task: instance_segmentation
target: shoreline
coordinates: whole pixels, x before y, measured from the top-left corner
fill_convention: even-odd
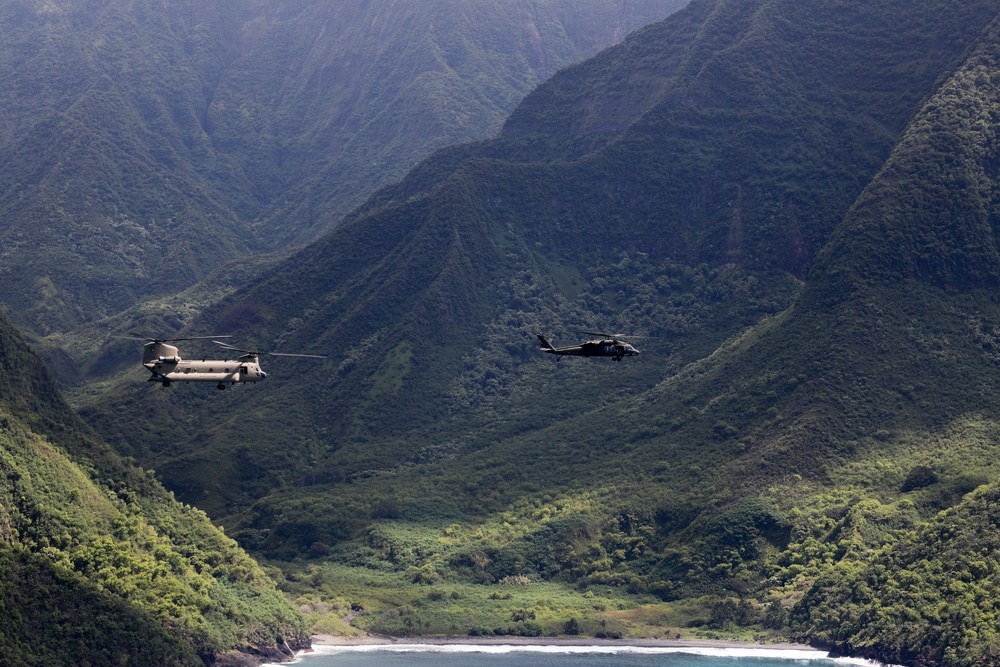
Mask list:
[[[408,651],[475,652],[500,653],[517,651],[519,647],[532,652],[603,653],[633,652],[644,653],[689,653],[703,655],[734,657],[764,657],[795,661],[800,664],[807,664],[814,660],[832,660],[844,665],[858,665],[864,667],[905,667],[901,665],[888,665],[860,657],[833,655],[827,650],[808,645],[789,642],[766,643],[732,640],[647,638],[603,639],[584,637],[525,637],[515,636],[493,637],[471,636],[399,637],[372,635],[351,637],[317,634],[312,636],[312,648],[296,652],[294,663],[309,654],[332,654],[344,651]],[[261,667],[283,667],[278,664]]]
[[[374,636],[346,637],[320,634],[312,636],[312,648],[298,651],[291,663],[297,663],[309,655],[330,655],[345,651],[362,652],[386,650],[392,652],[467,652],[508,653],[520,650],[544,653],[687,653],[710,656],[740,657],[766,657],[806,664],[815,660],[831,659],[841,664],[868,667],[878,667],[879,663],[862,658],[830,655],[828,651],[802,644],[776,642],[772,644],[730,640],[690,639],[603,639],[576,637],[484,637],[462,636],[432,637],[406,637]],[[280,665],[268,663],[261,667],[284,667],[287,662]]]
[[[819,654],[828,652],[805,644],[783,643],[763,643],[728,640],[693,639],[604,639],[580,637],[535,637],[505,636],[501,637],[461,636],[430,637],[426,636],[408,637],[373,636],[349,637],[319,634],[312,636],[312,648],[327,646],[333,647],[391,645],[422,645],[435,646],[458,645],[487,646],[551,646],[586,647],[590,646],[611,647],[676,648],[722,649],[764,649],[774,651],[807,651]]]

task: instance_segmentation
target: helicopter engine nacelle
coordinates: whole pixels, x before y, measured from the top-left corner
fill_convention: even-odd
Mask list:
[[[177,347],[165,344],[161,342],[152,342],[145,345],[143,364],[158,363],[176,363],[181,360]]]

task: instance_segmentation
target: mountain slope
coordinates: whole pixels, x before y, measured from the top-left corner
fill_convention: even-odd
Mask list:
[[[679,0],[632,3],[615,0],[520,2],[434,0],[417,4],[351,2],[314,4],[265,37],[246,58],[248,68],[228,80],[216,93],[208,114],[216,135],[235,153],[247,154],[248,171],[274,204],[255,224],[255,229],[269,245],[317,239],[379,186],[395,181],[433,150],[449,144],[493,135],[520,99],[539,83],[566,65],[582,60],[641,26],[664,17],[687,3]],[[281,184],[293,185],[283,193]]]
[[[992,14],[986,3],[969,2],[952,9],[926,1],[901,14],[894,9],[851,5],[852,13],[810,15],[814,34],[841,37],[817,54],[797,48],[804,37],[778,31],[803,9],[766,2],[730,8],[699,2],[586,63],[563,72],[528,99],[497,141],[444,151],[360,209],[331,236],[301,253],[207,317],[200,328],[236,332],[263,347],[329,352],[325,364],[289,363],[269,380],[268,391],[217,395],[136,393],[101,418],[137,410],[156,415],[141,430],[104,428],[117,447],[155,465],[176,491],[220,517],[247,504],[244,477],[257,479],[253,494],[310,477],[347,477],[412,459],[426,444],[447,442],[470,455],[491,442],[584,414],[611,401],[603,396],[634,396],[707,354],[745,327],[787,308],[816,253],[889,153],[898,132]],[[601,138],[598,151],[570,163],[538,154],[538,146],[565,145],[570,154],[595,148],[587,124],[567,137],[539,122],[531,132],[516,129],[522,116],[559,88],[579,87],[604,101],[606,81],[629,80],[622,72],[635,61],[664,82],[646,112]],[[596,364],[552,366],[533,352],[532,334],[555,323],[565,330],[607,328],[660,336],[645,343],[657,362],[623,366],[611,374]],[[207,426],[196,447],[162,437],[181,414]],[[551,107],[554,127],[574,127],[569,117],[593,106],[580,91]],[[244,419],[273,442],[251,446],[228,426]],[[209,489],[219,454],[235,462],[220,493]],[[777,53],[743,82],[730,86],[754,53]],[[832,131],[822,110],[837,116],[850,107],[849,131]],[[895,55],[873,70],[871,52],[890,47]],[[856,66],[868,72],[867,89],[848,76]],[[821,85],[815,71],[844,72]],[[632,88],[645,89],[650,73],[639,73]],[[855,24],[865,26],[860,38],[844,36]],[[170,412],[140,406],[171,405]]]
[[[795,619],[802,631],[842,652],[906,664],[934,665],[938,664],[961,665],[989,664],[997,659],[994,616],[995,562],[990,554],[996,553],[998,533],[996,525],[997,487],[993,485],[972,494],[959,505],[937,516],[928,525],[910,531],[897,543],[888,545],[871,556],[866,563],[853,561],[820,580],[800,606],[804,614]]]
[[[235,210],[249,195],[246,183],[232,182],[235,200],[198,170],[215,159],[200,122],[205,71],[200,65],[207,59],[227,57],[222,47],[209,54],[186,52],[181,19],[143,3],[127,8],[116,2],[73,2],[53,7],[40,2],[10,5],[1,19],[5,37],[5,129],[0,147],[7,167],[0,182],[4,275],[2,299],[17,320],[42,334],[57,331],[122,310],[144,296],[179,289],[205,276],[223,258],[246,253],[249,248],[245,225]],[[209,9],[184,17],[218,25],[226,12]]]
[[[874,376],[883,386],[868,380],[865,393],[872,404],[885,406],[878,412],[890,453],[906,441],[903,429],[932,434],[956,430],[956,425],[975,423],[987,432],[999,422],[993,391],[999,372],[995,350],[998,311],[995,294],[1000,278],[996,229],[997,146],[994,122],[999,91],[992,77],[1000,56],[1000,21],[991,23],[962,66],[943,86],[914,120],[878,178],[865,191],[821,259],[817,279],[806,292],[812,303],[830,303],[833,297],[864,305],[871,344],[852,348],[851,359],[857,377]],[[799,629],[844,651],[892,662],[969,665],[995,660],[991,605],[982,601],[996,581],[991,557],[998,534],[991,517],[997,496],[994,483],[923,526],[907,527],[873,554],[850,554],[819,580],[796,608]],[[975,437],[965,438],[959,451],[942,451],[930,441],[922,445],[922,465],[911,470],[902,488],[908,503],[937,509],[979,484],[998,479],[991,447],[982,448]],[[871,358],[885,350],[890,359]]]
[[[429,3],[244,1],[207,6],[186,0],[166,3],[76,0],[58,5],[34,0],[1,9],[3,80],[0,156],[6,166],[0,178],[0,234],[2,245],[0,298],[18,324],[40,335],[66,331],[119,312],[146,298],[178,292],[201,280],[223,263],[246,259],[262,247],[312,239],[381,184],[396,179],[411,164],[442,144],[489,135],[523,94],[558,67],[588,55],[645,22],[666,16],[680,1],[658,0],[634,6],[617,0],[522,2],[510,0]]]
[[[991,562],[930,572],[943,558],[992,545],[993,530],[975,518],[993,490],[962,496],[1000,475],[993,448],[1000,426],[992,389],[998,384],[995,130],[996,8],[985,2],[841,3],[835,13],[817,4],[764,0],[756,3],[698,2],[579,66],[564,70],[527,99],[496,140],[443,150],[353,213],[335,232],[224,302],[197,323],[201,330],[220,328],[274,349],[327,352],[327,363],[282,366],[259,392],[138,391],[82,410],[120,449],[156,466],[169,486],[230,525],[243,544],[290,563],[320,587],[386,578],[398,585],[485,586],[542,581],[640,601],[700,601],[712,610],[696,622],[714,629],[761,624],[883,659],[947,664],[959,647],[973,658],[992,655],[991,638],[960,632],[943,611],[935,637],[910,603],[941,580],[970,575],[973,594],[992,586]],[[553,362],[534,351],[533,333],[551,327],[650,334],[638,359]],[[416,620],[436,633],[464,620],[441,606],[406,610],[393,590],[398,615],[358,620],[382,631],[404,632]],[[570,619],[541,592],[526,606],[556,632]],[[155,435],[185,421],[211,425],[187,445]],[[988,625],[989,608],[968,604],[959,587],[941,596]],[[134,434],[115,415],[163,413]],[[965,535],[961,544],[948,544],[946,524]],[[258,481],[260,496],[243,492],[247,479]],[[884,594],[870,585],[894,577]],[[909,581],[908,564],[925,568]]]
[[[308,641],[300,618],[287,604],[261,569],[230,539],[214,528],[202,512],[176,502],[144,471],[127,466],[81,424],[62,401],[49,375],[4,316],[0,322],[0,560],[4,566],[1,652],[5,661],[20,664],[82,663],[200,665],[227,652],[244,651],[277,657]]]

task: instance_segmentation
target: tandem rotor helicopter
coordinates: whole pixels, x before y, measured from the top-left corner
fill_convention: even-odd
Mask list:
[[[624,357],[639,356],[639,352],[633,345],[618,339],[623,338],[641,338],[645,336],[626,336],[618,334],[609,334],[597,332],[579,331],[580,334],[598,336],[599,338],[576,345],[561,347],[554,347],[544,335],[540,333],[536,334],[542,345],[540,349],[544,352],[557,355],[557,362],[563,356],[610,357],[616,361],[621,361]]]
[[[327,357],[320,355],[267,352],[241,349],[214,339],[231,336],[198,336],[161,339],[130,336],[115,336],[115,338],[144,341],[143,366],[152,373],[149,382],[159,382],[166,388],[173,382],[215,382],[217,390],[226,390],[226,384],[253,383],[266,378],[267,374],[260,368],[259,356],[300,357],[322,359]],[[181,358],[177,347],[166,343],[207,339],[229,351],[242,353],[236,360],[190,360]]]

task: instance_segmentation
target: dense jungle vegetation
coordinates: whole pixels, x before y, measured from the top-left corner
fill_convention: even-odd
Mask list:
[[[146,665],[201,665],[234,652],[280,657],[308,644],[307,627],[264,572],[235,542],[213,526],[203,512],[173,499],[148,472],[122,461],[76,417],[60,397],[54,381],[4,315],[0,317],[0,571],[0,662],[21,665],[85,664]]]
[[[791,638],[894,663],[974,666],[996,660],[996,506],[1000,417],[993,391],[1000,385],[1000,247],[997,243],[998,9],[986,0],[824,3],[798,0],[696,0],[684,9],[545,81],[517,106],[494,138],[442,148],[343,216],[329,234],[251,269],[230,266],[197,285],[46,339],[80,416],[117,451],[150,469],[180,500],[204,511],[243,547],[276,569],[282,588],[315,630],[340,633]],[[135,363],[137,345],[107,338],[101,326],[224,334],[264,350],[326,354],[327,360],[269,359],[266,383],[219,392],[206,385],[150,386]],[[581,330],[641,335],[638,358],[556,360],[537,351],[538,331],[565,345],[588,337]],[[210,344],[189,342],[181,353],[191,357],[214,355]]]

